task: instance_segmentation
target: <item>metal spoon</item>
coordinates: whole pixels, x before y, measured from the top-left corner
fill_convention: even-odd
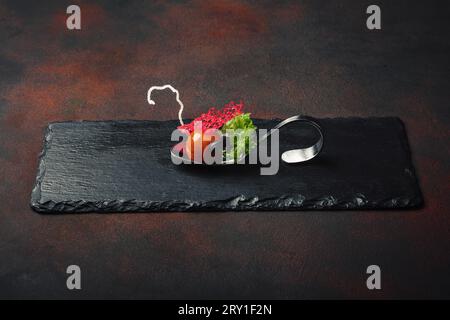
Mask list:
[[[284,120],[278,124],[271,130],[266,133],[262,138],[258,140],[258,144],[266,140],[272,134],[272,130],[279,129],[289,123],[297,121],[302,121],[307,123],[313,126],[319,134],[318,140],[312,145],[308,147],[290,150],[283,152],[281,156],[282,161],[289,163],[299,163],[307,161],[317,156],[321,152],[323,145],[323,139],[324,141],[322,130],[320,126],[313,118],[307,116],[297,115],[291,117]],[[216,164],[221,165],[226,165],[240,163],[245,163],[244,161],[248,154],[243,154],[237,159],[230,159]],[[179,156],[173,147],[171,150],[171,155],[172,159],[183,160],[190,160],[185,156]],[[202,164],[202,162],[198,162],[192,161],[193,163],[198,164]],[[210,147],[213,147],[216,142],[212,142]],[[225,139],[227,137],[225,133],[224,135]]]

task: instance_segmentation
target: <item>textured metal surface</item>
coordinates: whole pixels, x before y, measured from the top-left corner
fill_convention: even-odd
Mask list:
[[[366,7],[373,2],[357,1],[145,1],[76,1],[82,7],[83,31],[70,33],[65,27],[67,1],[42,1],[0,0],[0,297],[41,298],[366,298],[423,298],[450,297],[450,218],[449,89],[450,49],[448,29],[449,1],[377,0],[382,10],[382,31],[372,31],[365,28]],[[52,121],[142,119],[164,120],[176,119],[178,107],[172,94],[166,92],[154,93],[159,105],[150,108],[145,98],[150,85],[170,83],[180,90],[186,107],[185,117],[194,117],[211,106],[220,106],[232,99],[246,101],[246,110],[261,118],[283,118],[300,113],[317,117],[380,116],[398,116],[405,122],[413,159],[425,201],[423,209],[406,211],[285,212],[164,213],[125,215],[38,215],[29,208],[30,192],[33,186],[45,127]],[[66,266],[77,263],[83,270],[82,291],[66,290]],[[366,267],[377,263],[382,269],[382,291],[368,291],[365,285]]]
[[[259,166],[240,165],[212,167],[183,165],[177,166],[170,161],[171,133],[178,125],[176,121],[125,121],[52,123],[47,129],[36,182],[30,205],[39,212],[91,212],[176,211],[281,210],[366,209],[411,208],[422,204],[422,199],[410,157],[408,143],[401,120],[393,118],[320,119],[327,141],[321,156],[308,163],[293,165],[282,163],[277,154],[279,169],[275,175],[260,175]],[[298,141],[311,139],[309,131],[293,122],[285,131],[280,132],[280,150],[298,148]],[[275,127],[279,120],[255,120],[256,127],[268,129]]]

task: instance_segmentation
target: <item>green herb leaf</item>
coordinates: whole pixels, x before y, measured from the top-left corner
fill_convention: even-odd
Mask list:
[[[233,136],[234,142],[233,156],[235,160],[240,158],[240,157],[249,153],[250,149],[256,146],[256,142],[249,138],[256,127],[250,117],[250,113],[245,113],[237,116],[230,120],[222,126],[221,131],[225,134],[230,134]],[[226,151],[224,156],[228,157],[230,152]]]

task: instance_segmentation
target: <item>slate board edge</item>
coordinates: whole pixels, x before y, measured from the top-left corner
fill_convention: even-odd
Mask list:
[[[392,117],[398,121],[403,132],[403,139],[402,144],[405,149],[405,152],[408,156],[408,162],[410,165],[409,169],[411,173],[411,176],[414,182],[415,188],[415,202],[413,208],[418,208],[423,207],[424,201],[423,194],[420,187],[420,183],[414,164],[412,157],[412,152],[409,141],[408,136],[408,132],[405,123],[398,117]]]
[[[51,136],[51,128],[54,123],[49,123],[45,130],[42,149],[38,157],[38,166],[36,178],[34,186],[32,190],[31,197],[30,205],[33,210],[40,212],[46,207],[45,203],[40,203],[41,195],[41,184],[43,179],[45,175],[45,155],[49,147]]]
[[[59,214],[68,213],[88,213],[95,212],[99,213],[142,212],[201,212],[224,211],[292,211],[315,210],[351,210],[358,209],[362,210],[379,209],[413,209],[423,206],[423,199],[418,182],[417,176],[412,162],[410,148],[404,123],[399,117],[337,117],[335,118],[322,118],[317,120],[326,119],[394,119],[400,123],[404,132],[402,144],[409,157],[410,170],[416,182],[416,195],[412,198],[405,198],[399,197],[369,202],[363,194],[356,194],[353,198],[343,199],[337,199],[331,195],[315,199],[307,200],[301,195],[261,199],[255,197],[247,198],[241,195],[228,199],[202,203],[193,201],[186,202],[177,200],[171,201],[146,201],[133,199],[117,200],[105,199],[101,201],[87,201],[83,200],[54,202],[50,201],[41,202],[41,184],[45,174],[45,155],[51,144],[52,132],[52,126],[62,124],[68,124],[117,122],[121,123],[138,122],[166,122],[157,120],[93,120],[61,121],[48,123],[44,136],[43,148],[39,156],[38,170],[34,187],[32,191],[30,205],[33,210],[39,213]]]

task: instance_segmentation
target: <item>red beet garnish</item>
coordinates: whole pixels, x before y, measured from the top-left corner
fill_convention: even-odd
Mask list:
[[[203,132],[209,129],[220,129],[223,125],[236,116],[242,114],[243,104],[242,100],[239,104],[235,104],[232,100],[231,102],[225,105],[222,110],[217,110],[214,108],[210,108],[207,112],[202,114],[191,122],[177,127],[180,129],[184,129],[191,133],[194,131],[194,123],[197,121],[202,121],[202,130]]]

